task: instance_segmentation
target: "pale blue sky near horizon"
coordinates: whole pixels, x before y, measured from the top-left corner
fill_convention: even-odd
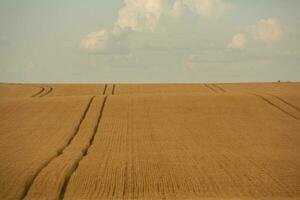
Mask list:
[[[255,0],[251,1],[241,0],[114,0],[110,1],[88,0],[84,1],[50,0],[41,1],[37,0],[0,0],[0,82],[36,83],[40,82],[79,83],[113,82],[170,83],[241,82],[300,81],[300,0],[267,0],[263,1]]]

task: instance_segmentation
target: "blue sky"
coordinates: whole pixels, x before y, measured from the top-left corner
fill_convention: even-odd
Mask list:
[[[300,0],[255,0],[251,1],[241,0],[117,0],[107,1],[91,0],[81,1],[53,0],[49,1],[31,0],[22,1],[16,0],[0,0],[0,82],[162,82],[233,82],[300,81]]]

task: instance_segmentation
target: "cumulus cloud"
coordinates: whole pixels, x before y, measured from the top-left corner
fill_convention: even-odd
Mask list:
[[[240,49],[244,48],[247,40],[245,34],[241,33],[237,33],[239,34],[234,35],[231,41],[228,45],[227,47],[229,48],[236,49]]]
[[[272,18],[268,18],[266,19],[262,19],[258,21],[255,25],[249,27],[249,31],[253,34],[254,38],[259,41],[268,44],[272,44],[280,41],[281,38],[283,34],[283,29],[279,22],[276,19]]]
[[[224,11],[229,9],[230,5],[222,0],[176,0],[173,6],[172,10],[172,14],[175,15],[181,15],[185,13],[185,12],[189,12],[193,13],[202,17],[209,17],[213,15],[217,15],[224,12]]]
[[[257,41],[263,44],[270,45],[277,43],[280,41],[284,33],[284,30],[278,20],[277,20],[273,18],[268,18],[264,19],[261,19],[257,21],[254,25],[243,27],[243,31],[240,33],[234,35],[230,42],[227,46],[229,48],[241,49],[244,48],[248,38],[252,39],[253,41]]]
[[[103,53],[126,53],[128,50],[122,43],[123,38],[126,37],[126,32],[121,33],[116,30],[115,31],[105,30],[101,30],[93,32],[92,32],[87,35],[82,39],[80,44],[81,48],[82,48],[88,51],[97,51]]]
[[[117,27],[118,25],[121,29],[125,29],[128,28],[134,30],[132,31],[147,32],[153,32],[155,29],[159,21],[162,11],[162,5],[161,0],[125,0],[125,5],[119,12],[119,16],[117,22]]]
[[[186,12],[193,13],[202,17],[209,17],[221,12],[227,8],[228,8],[228,4],[223,2],[225,0],[125,0],[125,4],[119,11],[117,20],[111,30],[100,30],[89,33],[82,39],[80,45],[84,50],[102,52],[104,53],[115,52],[119,47],[123,53],[124,45],[122,47],[121,41],[129,35],[127,34],[133,32],[148,33],[156,32],[163,18],[169,20],[175,15],[180,16]]]
[[[82,39],[81,44],[82,47],[89,50],[92,50],[104,48],[108,46],[109,46],[109,41],[111,37],[107,30],[102,30],[98,31],[89,33],[86,37]]]
[[[120,9],[118,18],[112,30],[100,30],[90,33],[84,37],[81,41],[80,46],[84,49],[90,51],[95,51],[105,53],[114,53],[118,50],[122,52],[127,49],[121,44],[122,39],[126,38],[130,31],[143,32],[153,32],[158,24],[160,17],[162,9],[161,0],[125,0],[125,4],[123,8]]]

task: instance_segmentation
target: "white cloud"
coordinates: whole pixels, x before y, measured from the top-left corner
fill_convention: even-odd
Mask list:
[[[264,44],[269,45],[271,45],[279,42],[281,39],[284,33],[284,29],[283,29],[281,24],[276,19],[272,18],[267,18],[265,19],[261,19],[257,21],[254,25],[247,26],[242,29],[243,31],[240,33],[234,35],[230,42],[227,46],[229,48],[241,49],[244,48],[246,43],[248,39],[247,38],[251,39],[253,41],[257,41]]]
[[[268,18],[266,19],[262,19],[258,21],[255,25],[251,26],[250,26],[249,30],[253,35],[254,39],[267,44],[272,44],[280,41],[281,38],[283,34],[283,29],[279,22],[276,19],[272,18]]]
[[[82,48],[88,51],[96,51],[102,53],[114,53],[121,54],[126,53],[129,51],[128,50],[122,43],[123,38],[127,36],[127,32],[122,32],[122,33],[116,30],[112,31],[106,30],[100,30],[98,31],[89,33],[89,34],[82,39],[80,44],[81,48]]]
[[[90,51],[96,51],[106,53],[115,53],[119,47],[122,52],[125,48],[120,42],[126,38],[129,32],[152,33],[157,31],[159,26],[163,24],[165,21],[172,20],[172,16],[179,14],[178,17],[185,12],[193,13],[203,17],[208,17],[222,13],[229,5],[222,0],[124,0],[125,2],[124,6],[119,11],[118,19],[111,30],[100,30],[87,34],[81,41],[80,46],[84,49]],[[171,9],[171,15],[169,14]]]
[[[244,48],[247,40],[245,34],[241,33],[237,33],[239,34],[234,35],[231,41],[228,45],[227,47],[229,48],[236,49],[240,49]]]
[[[125,0],[125,5],[119,12],[119,16],[117,22],[117,27],[118,25],[121,29],[125,29],[128,28],[134,31],[143,32],[153,32],[157,26],[159,22],[162,11],[162,5],[161,0]]]
[[[176,0],[173,6],[172,13],[174,15],[181,15],[185,12],[191,12],[198,15],[202,17],[208,17],[222,13],[230,8],[230,5],[222,0]]]
[[[108,47],[110,42],[109,41],[111,37],[108,31],[106,30],[102,30],[98,31],[89,33],[86,37],[82,39],[81,43],[81,47],[82,47],[88,50],[102,49]]]
[[[97,51],[105,53],[114,53],[117,51],[125,52],[126,48],[119,43],[122,39],[126,38],[130,31],[145,32],[153,32],[158,24],[162,10],[161,0],[125,0],[125,4],[123,8],[120,9],[118,19],[113,29],[111,30],[100,30],[90,33],[81,40],[80,46],[84,49],[90,51]]]

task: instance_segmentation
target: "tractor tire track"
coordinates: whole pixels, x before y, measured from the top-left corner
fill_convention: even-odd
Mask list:
[[[94,95],[89,101],[83,113],[83,114],[80,119],[78,125],[77,125],[73,134],[68,141],[62,148],[58,149],[56,155],[55,155],[52,157],[41,166],[40,169],[39,168],[35,174],[34,174],[32,179],[28,181],[28,184],[27,184],[23,193],[21,199],[25,199],[34,181],[38,176],[42,170],[48,166],[54,159],[62,154],[64,149],[68,146],[75,137],[80,128],[81,125],[89,109],[92,102],[95,97]]]
[[[53,91],[53,88],[52,87],[48,87],[48,91],[47,91],[39,96],[40,97],[44,97],[49,94]]]
[[[36,97],[43,93],[45,90],[45,88],[44,87],[40,87],[41,90],[30,97]]]
[[[102,95],[105,95],[107,88],[107,84],[105,84],[104,89],[102,93]]]
[[[213,88],[207,84],[205,84],[203,85],[212,91],[216,93],[218,92]]]
[[[228,92],[220,86],[216,84],[212,84],[212,86],[214,86],[216,88],[218,88],[216,89],[222,92]]]
[[[287,115],[297,120],[300,120],[300,118],[299,118],[288,112],[282,108],[277,105],[273,103],[269,100],[266,98],[262,96],[257,94],[252,94],[255,96],[259,98],[270,105],[276,108]]]
[[[266,175],[267,176],[282,189],[284,190],[289,197],[292,197],[293,196],[292,193],[288,187],[275,177],[263,167],[259,165],[253,160],[251,158],[247,158],[249,159],[245,159],[251,164]]]
[[[65,193],[68,186],[70,180],[72,176],[78,168],[78,167],[80,163],[88,154],[88,152],[91,146],[93,145],[94,139],[98,130],[103,113],[106,104],[107,98],[107,96],[105,96],[101,107],[100,112],[98,117],[97,122],[94,128],[93,134],[89,142],[89,144],[86,149],[83,150],[83,155],[81,159],[79,159],[78,163],[76,165],[73,170],[72,172],[71,170],[69,177],[67,177],[63,185],[61,192],[59,196],[59,199],[64,199]]]
[[[115,84],[113,84],[112,95],[114,95],[115,91]]]
[[[282,102],[295,109],[299,111],[300,113],[300,108],[299,108],[296,106],[288,102],[282,98],[272,94],[267,94],[274,97]]]

